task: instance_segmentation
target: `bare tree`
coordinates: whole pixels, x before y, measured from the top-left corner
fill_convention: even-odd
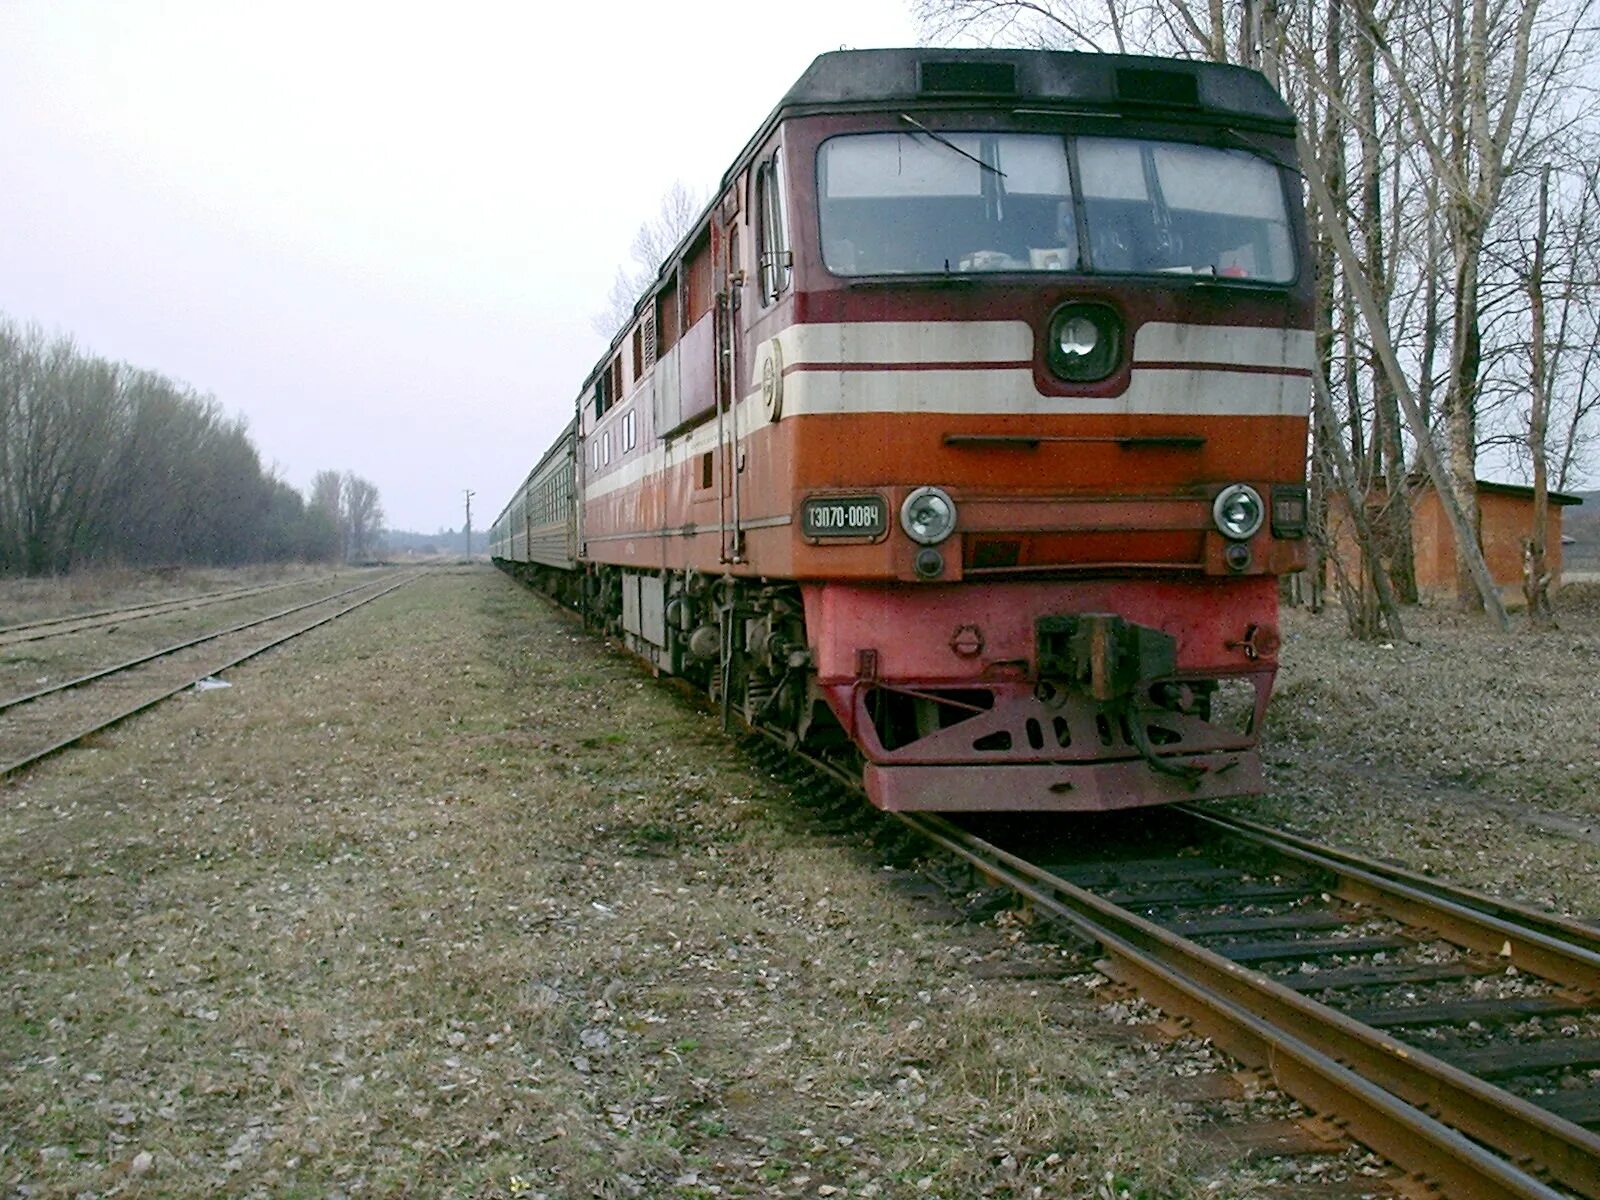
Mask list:
[[[1561,6],[1544,0],[1521,0],[1490,6],[1486,0],[1472,0],[1469,6],[1456,6],[1434,65],[1440,79],[1449,81],[1441,106],[1412,84],[1413,70],[1401,66],[1370,6],[1362,10],[1363,32],[1378,50],[1418,148],[1423,150],[1440,185],[1445,230],[1453,261],[1450,367],[1443,400],[1452,490],[1470,528],[1477,527],[1476,467],[1479,442],[1479,397],[1484,361],[1482,294],[1484,253],[1500,208],[1508,176],[1541,148],[1553,125],[1560,125],[1564,86],[1572,68],[1576,31],[1583,26],[1587,0]],[[1477,597],[1463,545],[1458,545],[1458,595],[1464,604]]]
[[[1244,60],[1246,45],[1274,47],[1277,39],[1266,23],[1277,20],[1275,4],[1254,5],[1233,0],[1207,0],[1193,4],[1180,0],[1137,0],[1132,4],[1114,0],[915,0],[911,10],[926,34],[935,41],[1019,45],[1029,47],[1124,53],[1145,53],[1204,58],[1220,62]],[[1235,44],[1229,47],[1229,31],[1234,32]]]
[[[297,556],[307,544],[305,506],[298,494],[265,471],[242,418],[228,418],[217,401],[152,372],[110,362],[79,351],[68,337],[48,337],[0,319],[0,572],[61,572],[88,560],[141,564],[194,562],[233,563]],[[337,551],[339,477],[334,475],[334,512],[327,522]]]
[[[116,442],[124,417],[118,367],[80,355],[69,338],[47,339],[37,327],[24,330],[0,323],[0,480],[0,567],[32,574],[69,570],[75,558],[90,548],[89,534],[106,498]]]
[[[383,516],[378,489],[369,481],[347,471],[342,480],[342,515],[347,559],[354,560],[367,557],[376,547]]]
[[[618,268],[603,309],[592,318],[592,325],[596,333],[608,340],[629,322],[637,302],[655,280],[662,265],[695,223],[705,205],[705,199],[678,180],[661,198],[656,216],[640,225],[630,248],[631,265]]]

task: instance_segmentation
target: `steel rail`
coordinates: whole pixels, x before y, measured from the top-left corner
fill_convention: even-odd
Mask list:
[[[1335,890],[1343,898],[1379,909],[1408,925],[1425,928],[1462,947],[1499,958],[1529,972],[1593,994],[1600,994],[1600,951],[1530,927],[1515,918],[1517,905],[1500,906],[1507,915],[1494,915],[1460,902],[1453,896],[1418,889],[1409,882],[1352,862],[1357,856],[1328,854],[1327,849],[1313,844],[1294,844],[1297,839],[1275,837],[1265,830],[1248,839],[1283,856],[1334,875],[1340,881]],[[1229,831],[1243,839],[1244,831]],[[1206,814],[1190,813],[1204,820]]]
[[[382,582],[382,579],[368,581],[350,588],[287,608],[266,616],[253,619],[179,643],[174,644],[93,672],[21,695],[0,700],[0,712],[61,692],[79,687],[195,646],[274,621],[304,610],[334,601]]]
[[[413,582],[428,572],[419,572],[396,582],[379,592],[237,656],[155,696],[146,699],[87,729],[82,730],[13,762],[0,766],[0,779],[8,778],[43,760],[72,747],[89,736],[117,725],[165,701],[205,679],[237,666],[271,649],[361,608]]]
[[[1511,923],[1523,932],[1532,931],[1600,955],[1600,928],[1566,917],[1475,892],[1401,867],[1329,846],[1229,814],[1215,812],[1187,804],[1173,805],[1174,809],[1215,828],[1304,861],[1313,861],[1336,874],[1348,868],[1363,872],[1368,876],[1404,885],[1413,891],[1450,902],[1459,907]]]
[[[116,608],[105,609],[0,627],[0,646],[16,645],[98,628],[98,625],[85,625],[80,629],[62,630],[51,627],[82,621],[86,622],[104,618],[103,624],[117,618],[135,620],[164,614],[158,610],[177,611],[223,602],[232,598],[239,599],[321,580],[314,578],[288,581],[239,589],[228,589]],[[11,634],[30,633],[37,630],[46,631],[23,637],[12,637]]]
[[[931,815],[899,813],[900,820],[1067,923],[1106,951],[1109,961],[1100,968],[1175,1014],[1182,1014],[1242,1061],[1268,1070],[1284,1091],[1344,1124],[1357,1139],[1404,1168],[1426,1175],[1454,1200],[1511,1196],[1550,1197],[1561,1194],[1512,1163],[1526,1163],[1585,1197],[1600,1197],[1600,1137],[1271,980]]]

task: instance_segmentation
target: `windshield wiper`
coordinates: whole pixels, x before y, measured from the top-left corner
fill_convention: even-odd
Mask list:
[[[946,137],[930,129],[906,113],[901,113],[900,118],[927,136],[975,163],[985,170],[993,173],[1001,178],[1005,178],[1005,174],[1002,170],[965,150]]]
[[[917,287],[938,289],[943,288],[970,288],[980,282],[980,278],[971,274],[960,274],[948,273],[943,274],[923,272],[894,274],[852,278],[844,285],[850,289],[896,288]]]
[[[1286,161],[1271,150],[1255,143],[1232,127],[1223,127],[1221,131],[1227,135],[1241,147],[1255,153],[1300,178],[1304,179],[1304,171],[1300,166]]]

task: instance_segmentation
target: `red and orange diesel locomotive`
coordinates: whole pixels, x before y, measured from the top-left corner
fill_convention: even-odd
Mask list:
[[[1055,52],[922,50],[839,51],[818,57],[756,133],[580,392],[576,417],[494,524],[491,551],[499,565],[576,603],[658,671],[695,679],[732,715],[861,780],[879,807],[907,810],[1087,810],[1251,793],[1263,786],[1255,742],[1276,669],[1278,576],[1302,567],[1313,297],[1290,111],[1259,73],[1217,64]]]

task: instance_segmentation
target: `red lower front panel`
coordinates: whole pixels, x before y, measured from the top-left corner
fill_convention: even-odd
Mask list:
[[[866,760],[868,792],[879,807],[901,810],[1099,810],[1260,792],[1263,783],[1255,744],[1274,676],[1277,640],[1275,579],[1194,579],[1190,580],[1049,581],[919,587],[820,585],[806,589],[807,622],[821,693]],[[1038,678],[1035,624],[1041,618],[1106,612],[1173,637],[1177,667],[1120,696],[1096,700],[1084,685]]]
[[[1258,754],[1254,750],[1234,754],[1201,756],[1189,760],[1205,771],[1193,785],[1178,777],[1156,774],[1143,761],[1044,765],[883,766],[868,764],[865,774],[869,797],[876,806],[887,811],[1103,811],[1184,801],[1255,795],[1264,790]]]

